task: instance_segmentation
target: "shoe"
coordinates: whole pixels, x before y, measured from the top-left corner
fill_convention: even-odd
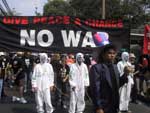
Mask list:
[[[27,89],[24,89],[24,93],[27,93]]]
[[[141,96],[145,96],[144,92],[141,92],[140,94]]]
[[[131,103],[135,104],[139,104],[138,101],[134,100],[132,100]]]
[[[20,103],[25,104],[28,102],[22,97],[20,99]]]
[[[54,109],[50,109],[52,110],[45,112],[48,113],[53,113]]]
[[[127,113],[132,113],[132,111],[130,110],[128,110]]]
[[[20,98],[19,98],[15,96],[12,97],[12,102],[19,101],[20,101]]]
[[[62,108],[67,109],[67,106],[65,105],[62,106],[64,107]]]
[[[139,103],[138,101],[136,101],[132,103],[136,104],[140,104]]]
[[[126,110],[123,110],[119,111],[119,113],[128,113],[128,111]]]
[[[53,113],[54,109],[51,109],[50,113]]]
[[[14,85],[9,85],[9,89],[10,87],[12,90],[13,86]]]

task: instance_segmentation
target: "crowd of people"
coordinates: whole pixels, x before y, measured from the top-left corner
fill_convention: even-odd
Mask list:
[[[134,53],[122,52],[121,56],[117,57],[117,49],[114,45],[108,44],[100,49],[97,59],[91,54],[85,54],[81,53],[73,54],[55,54],[39,53],[33,54],[30,52],[24,52],[8,53],[4,54],[1,51],[0,58],[0,79],[3,81],[1,87],[2,85],[1,98],[8,95],[5,89],[6,86],[13,89],[16,89],[17,93],[15,92],[12,96],[12,102],[16,101],[25,104],[29,102],[25,99],[24,94],[27,92],[32,92],[32,94],[35,94],[36,109],[38,113],[44,113],[44,111],[51,113],[59,106],[63,107],[63,108],[68,110],[68,113],[83,113],[86,105],[85,100],[85,93],[92,100],[94,111],[94,113],[106,113],[131,112],[129,109],[129,102],[138,103],[138,95],[147,95],[148,90],[149,86],[150,74],[150,59],[148,55],[143,55],[139,58],[135,57]],[[146,83],[146,88],[142,88],[144,83]]]

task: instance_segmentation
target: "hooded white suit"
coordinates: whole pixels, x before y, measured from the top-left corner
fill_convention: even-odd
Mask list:
[[[32,77],[32,87],[37,89],[36,93],[35,91],[35,96],[37,107],[37,112],[40,113],[44,113],[43,105],[45,102],[46,108],[46,112],[48,113],[52,113],[53,109],[51,102],[51,98],[50,89],[51,86],[54,86],[54,74],[53,69],[51,64],[47,63],[47,58],[48,60],[47,54],[43,53],[41,54],[40,55],[40,63],[35,66]]]
[[[128,77],[128,83],[125,84],[121,87],[120,87],[119,91],[120,95],[120,103],[119,107],[120,111],[128,111],[128,109],[130,98],[131,90],[132,86],[134,83],[133,78],[133,74],[129,74]],[[119,71],[121,77],[124,73],[124,67],[127,66],[131,66],[131,63],[129,61],[129,54],[127,52],[123,52],[121,58],[122,56],[122,60],[118,62],[117,66]]]
[[[79,63],[78,65],[77,58],[80,57],[83,59],[83,55],[82,53],[78,53],[76,56],[76,63],[72,64],[70,67],[70,75],[69,79],[70,87],[71,88],[70,91],[71,95],[70,96],[70,100],[69,113],[82,113],[84,111],[85,107],[85,103],[84,99],[85,95],[85,86],[89,86],[89,75],[88,70],[86,65],[82,62],[80,66]],[[75,90],[72,89],[75,88]]]

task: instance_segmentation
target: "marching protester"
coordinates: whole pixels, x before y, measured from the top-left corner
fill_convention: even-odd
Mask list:
[[[127,82],[127,76],[129,72],[128,68],[124,70],[124,73],[120,78],[117,66],[114,62],[116,57],[117,51],[116,47],[114,45],[108,44],[103,47],[99,54],[98,60],[97,64],[93,65],[90,70],[90,85],[91,95],[94,106],[94,113],[118,113],[119,105],[119,87],[123,85],[123,84]]]
[[[0,52],[0,100],[1,98],[1,97],[5,97],[6,95],[4,89],[4,85],[5,83],[8,79],[8,75],[7,71],[9,64],[9,63],[8,59],[7,59],[5,54],[2,52]]]
[[[144,54],[142,55],[141,55],[138,62],[139,64],[138,63],[140,72],[139,75],[139,90],[138,92],[141,96],[145,96],[146,91],[145,91],[147,87],[147,85],[144,89],[144,82],[148,81],[147,80],[147,74],[149,76],[150,75],[149,72],[149,59],[148,55]]]
[[[61,68],[60,59],[60,54],[54,54],[52,55],[51,64],[52,65],[54,72],[54,78],[55,88],[56,88],[55,92],[52,93],[53,101],[54,99],[53,104],[55,108],[56,106],[56,108],[61,105],[61,94],[58,89],[61,89],[61,84],[62,86],[61,81],[61,77],[60,73],[59,73]]]
[[[83,112],[85,108],[85,99],[84,101],[85,93],[85,87],[89,86],[89,77],[88,70],[87,66],[83,63],[84,59],[83,60],[84,56],[82,53],[77,53],[76,56],[76,62],[74,64],[70,65],[69,84],[70,82],[70,98],[69,113],[83,113]]]
[[[40,56],[40,63],[36,65],[35,65],[32,77],[32,91],[35,92],[35,96],[37,112],[40,113],[44,113],[44,102],[46,106],[46,113],[52,113],[54,109],[53,109],[51,101],[51,97],[50,90],[52,90],[54,85],[54,72],[51,64],[47,63],[48,59],[48,57],[46,53],[41,53]]]
[[[120,95],[120,99],[119,110],[122,112],[131,112],[128,107],[129,107],[130,96],[131,92],[132,85],[134,84],[133,77],[134,68],[129,61],[129,53],[127,52],[123,52],[121,55],[122,60],[118,62],[117,66],[121,77],[122,75],[123,77],[125,67],[126,68],[130,68],[132,70],[133,68],[133,72],[129,73],[127,77],[128,78],[128,82],[121,87],[120,87],[119,91]]]
[[[15,102],[15,101],[19,101],[24,104],[27,103],[27,102],[23,96],[24,92],[24,77],[25,79],[24,71],[24,67],[22,59],[22,52],[18,52],[12,61],[12,65],[13,73],[12,78],[14,81],[15,87],[16,85],[17,90],[17,92],[19,87],[19,92],[17,93],[19,93],[19,97],[21,98],[19,98],[16,96],[14,96],[18,94],[14,94],[16,93],[14,92],[13,98],[12,96],[12,101]]]
[[[66,63],[66,55],[62,55],[61,60],[60,77],[61,75],[60,81],[61,79],[61,87],[60,92],[61,90],[60,94],[61,92],[61,106],[66,109],[68,107],[69,93],[69,73],[70,69],[68,65]]]
[[[25,92],[29,92],[27,91],[31,90],[31,77],[33,69],[33,65],[34,61],[33,63],[33,58],[31,57],[30,52],[25,52],[23,57],[22,60],[23,58],[24,67],[25,81],[24,93]]]
[[[136,62],[136,55],[135,57],[134,53],[130,53],[129,56],[129,61],[134,68],[135,68],[135,72],[133,74],[135,75],[133,77],[134,83],[132,87],[131,94],[131,102],[137,104],[138,104],[137,99],[138,91],[137,87],[138,89],[137,82],[137,78],[139,74],[138,64]]]

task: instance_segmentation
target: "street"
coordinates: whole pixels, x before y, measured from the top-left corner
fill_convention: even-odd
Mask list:
[[[29,101],[29,103],[28,104],[12,103],[10,98],[8,99],[6,100],[8,101],[4,100],[4,101],[0,103],[0,109],[1,113],[36,113],[36,109],[35,102],[33,101]],[[141,102],[139,103],[141,104],[130,104],[130,109],[132,112],[133,113],[150,113],[150,106],[147,105]],[[90,105],[88,101],[87,104],[87,105],[84,113],[92,113],[92,109],[91,104]],[[59,108],[58,108],[52,113],[67,113],[67,111],[63,109]]]
[[[36,113],[36,107],[34,98],[35,98],[33,93],[31,92],[25,93],[25,98],[27,99],[28,103],[26,104],[22,104],[18,102],[14,102],[14,104],[11,100],[13,99],[11,98],[13,93],[14,93],[14,90],[10,88],[6,87],[5,86],[5,91],[7,95],[7,97],[3,98],[0,102],[0,113]],[[144,101],[139,101],[139,104],[136,104],[130,103],[129,109],[133,112],[131,113],[150,113],[150,105],[149,100],[147,103],[144,99]],[[90,100],[86,98],[86,105],[85,112],[83,113],[92,113],[92,105],[91,101],[88,101]],[[60,107],[57,108],[56,107],[53,113],[67,113],[67,110],[64,109]],[[55,103],[55,100],[51,101],[54,103]],[[52,100],[54,95],[53,93]],[[142,98],[139,99],[143,100]]]

